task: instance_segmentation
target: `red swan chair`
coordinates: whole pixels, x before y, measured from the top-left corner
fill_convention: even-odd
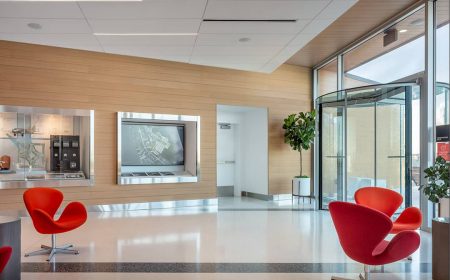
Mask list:
[[[5,246],[0,248],[0,273],[2,273],[8,262],[11,256],[12,252],[12,247],[8,246]]]
[[[23,197],[26,207],[31,217],[34,226],[37,231],[42,234],[51,234],[51,246],[42,245],[40,250],[25,254],[25,257],[34,255],[49,254],[47,261],[51,261],[55,254],[59,253],[74,254],[78,254],[78,250],[70,249],[73,245],[69,244],[60,246],[56,246],[56,234],[70,231],[79,227],[84,224],[87,219],[87,215],[86,208],[79,202],[70,202],[63,211],[58,220],[54,220],[54,216],[63,201],[63,193],[58,190],[50,188],[37,187],[28,190],[24,192]]]
[[[336,201],[329,204],[329,210],[342,247],[347,256],[356,261],[364,264],[364,277],[360,273],[360,279],[369,280],[370,275],[369,270],[369,265],[383,265],[395,262],[403,259],[407,257],[417,250],[420,244],[420,238],[418,233],[409,230],[403,231],[394,236],[390,242],[383,239],[392,231],[393,224],[388,216],[376,210],[363,206],[346,202],[338,202]],[[343,279],[334,277],[331,279]]]
[[[379,211],[385,214],[389,217],[391,217],[401,205],[403,201],[402,195],[392,190],[379,187],[363,187],[355,192],[355,200],[357,204],[365,206]],[[420,210],[415,207],[407,207],[393,223],[391,234],[395,234],[405,230],[416,230],[422,225],[422,215]]]

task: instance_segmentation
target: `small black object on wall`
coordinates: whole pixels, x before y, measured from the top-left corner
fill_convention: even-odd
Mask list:
[[[51,158],[50,162],[51,166],[51,171],[64,172],[75,172],[80,171],[80,143],[79,136],[55,135],[51,135],[50,138]]]

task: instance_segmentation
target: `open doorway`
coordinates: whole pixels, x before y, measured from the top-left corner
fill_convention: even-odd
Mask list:
[[[230,196],[239,196],[244,195],[260,199],[265,199],[269,196],[268,189],[268,112],[267,108],[250,107],[239,106],[217,105],[217,193],[219,197]]]

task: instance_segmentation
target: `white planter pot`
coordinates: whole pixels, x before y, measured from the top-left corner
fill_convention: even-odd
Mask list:
[[[439,217],[450,217],[450,198],[441,198],[439,201]]]
[[[310,196],[311,194],[311,179],[309,178],[294,178],[292,179],[293,189],[293,195],[306,196]]]

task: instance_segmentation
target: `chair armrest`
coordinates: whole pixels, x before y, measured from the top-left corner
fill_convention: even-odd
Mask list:
[[[418,233],[414,231],[403,231],[395,235],[393,239],[389,243],[385,250],[380,256],[381,257],[386,258],[394,262],[405,258],[409,256],[417,250],[420,244],[420,237]]]
[[[416,225],[418,229],[422,223],[422,215],[421,210],[415,207],[409,207],[405,209],[395,221],[395,223]]]
[[[76,219],[85,220],[87,219],[87,212],[85,207],[82,203],[78,202],[70,202],[65,208],[62,213],[60,217],[59,221],[64,220],[68,220],[72,219],[76,216]]]
[[[38,209],[34,209],[31,216],[32,216],[32,220],[35,227],[38,232],[42,234],[52,234],[55,222],[53,218],[46,212],[44,210]]]

